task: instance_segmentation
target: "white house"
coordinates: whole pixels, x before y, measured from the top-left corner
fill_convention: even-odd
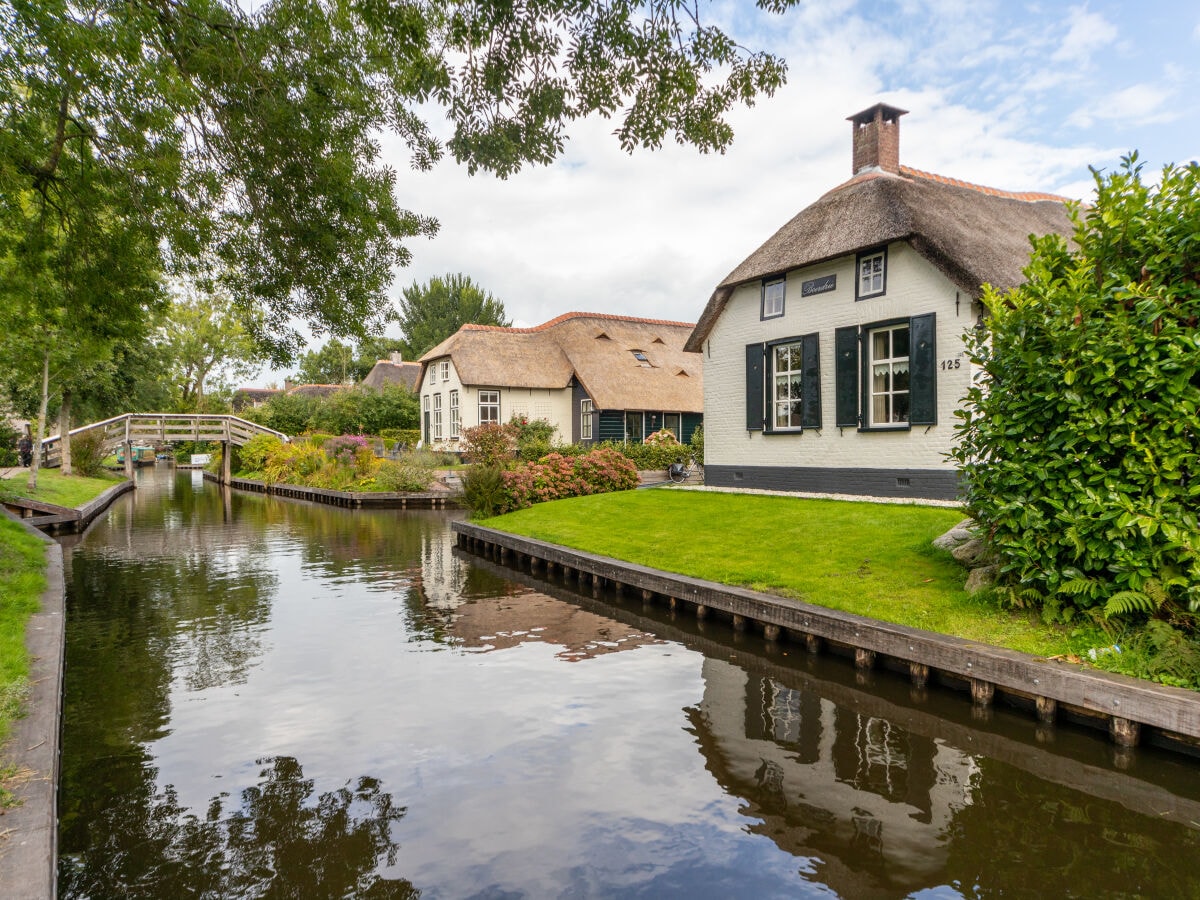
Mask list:
[[[1030,254],[1030,234],[1072,233],[1063,198],[1047,194],[1003,192],[899,165],[899,109],[879,104],[852,117],[853,176],[799,213],[737,267],[715,290],[684,349],[702,353],[704,363],[706,482],[711,485],[885,496],[955,498],[958,474],[945,455],[952,446],[954,415],[973,377],[963,350],[963,335],[982,321],[981,284],[1007,289],[1020,283]]]
[[[426,445],[442,449],[457,449],[463,429],[485,423],[505,424],[515,416],[549,421],[556,428],[558,441],[588,444],[605,440],[638,441],[665,427],[686,443],[703,418],[702,366],[699,357],[682,349],[694,326],[689,323],[572,311],[531,329],[468,324],[421,357],[422,435]]]

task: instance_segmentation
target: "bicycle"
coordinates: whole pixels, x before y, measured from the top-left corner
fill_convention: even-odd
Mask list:
[[[676,484],[682,484],[694,475],[703,475],[702,467],[693,457],[685,463],[678,462],[670,464],[668,468],[668,476],[671,481]]]

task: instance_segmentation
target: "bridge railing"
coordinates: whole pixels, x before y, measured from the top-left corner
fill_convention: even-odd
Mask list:
[[[131,413],[72,429],[69,433],[72,439],[87,434],[100,432],[103,449],[111,449],[123,443],[156,445],[184,441],[208,442],[217,441],[241,446],[258,434],[269,434],[285,442],[290,439],[283,433],[232,415],[225,414]],[[53,466],[61,464],[61,435],[54,435],[42,440],[44,465]]]

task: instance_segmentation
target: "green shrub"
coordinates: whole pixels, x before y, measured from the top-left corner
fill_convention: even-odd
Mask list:
[[[242,446],[239,450],[242,470],[246,473],[260,473],[265,470],[268,458],[283,446],[283,442],[273,435],[259,434],[253,437]]]
[[[1150,614],[1169,619],[1181,610],[1200,611],[1200,338],[1200,240],[1200,166],[1166,167],[1157,188],[1143,185],[1134,153],[1110,176],[1096,172],[1096,205],[1074,210],[1076,250],[1056,235],[1035,239],[1024,285],[1008,293],[984,292],[991,315],[988,328],[967,335],[967,354],[984,376],[969,392],[952,457],[966,475],[966,503],[1001,559],[998,595],[1010,603],[1040,608],[1047,619],[1069,619],[1080,612],[1141,622]]]
[[[697,426],[694,431],[690,439],[689,444],[692,458],[696,460],[700,465],[704,465],[704,435],[702,426]]]
[[[19,460],[16,445],[20,437],[20,431],[10,426],[5,420],[0,420],[0,467],[18,466]]]
[[[415,447],[421,438],[420,430],[416,428],[385,428],[378,431],[379,436],[385,440],[408,448]]]
[[[475,518],[489,518],[501,512],[507,503],[504,476],[504,469],[498,466],[489,466],[477,464],[466,470],[462,478],[463,498]]]
[[[436,468],[432,460],[423,454],[409,454],[398,460],[382,460],[375,474],[375,483],[380,489],[391,492],[425,492],[430,488],[436,476]]]
[[[632,461],[637,469],[646,470],[666,469],[671,463],[687,461],[691,453],[690,446],[676,443],[656,446],[642,443],[628,443],[607,441],[600,444],[599,447],[617,452]]]
[[[94,477],[100,475],[103,470],[103,463],[108,454],[103,442],[103,435],[98,431],[90,431],[71,438],[71,449],[72,467],[76,474],[87,477]]]

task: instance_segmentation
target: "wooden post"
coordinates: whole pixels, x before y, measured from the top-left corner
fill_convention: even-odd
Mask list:
[[[702,604],[696,604],[695,614],[697,619],[700,620],[704,619],[707,615],[708,610],[706,606]]]
[[[124,449],[124,473],[127,478],[132,479],[134,475],[133,448],[132,441],[127,438],[123,445]]]
[[[970,681],[970,686],[972,701],[976,706],[985,707],[990,706],[993,700],[995,687],[993,683],[973,678]]]
[[[909,665],[910,678],[913,686],[919,689],[924,687],[928,684],[929,669],[928,665],[914,662],[910,662]]]
[[[863,648],[856,648],[855,653],[855,664],[858,669],[863,670],[869,670],[873,667],[875,659],[875,652],[871,650]]]
[[[746,621],[744,616],[736,614],[732,615],[732,625],[735,631],[741,632],[745,630],[746,626]]]
[[[781,632],[780,626],[766,622],[763,627],[763,638],[769,642],[775,642],[779,640]]]
[[[231,484],[232,478],[232,441],[226,440],[221,443],[222,449],[221,483],[225,484]]]
[[[820,654],[822,647],[822,639],[816,634],[809,633],[805,635],[805,646],[808,653],[813,654]]]
[[[1112,739],[1119,747],[1136,747],[1140,737],[1140,724],[1125,718],[1114,716],[1109,719],[1109,732]]]
[[[1036,702],[1037,717],[1039,721],[1044,724],[1050,724],[1054,723],[1057,713],[1057,701],[1053,698],[1038,696]]]

